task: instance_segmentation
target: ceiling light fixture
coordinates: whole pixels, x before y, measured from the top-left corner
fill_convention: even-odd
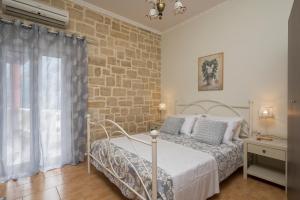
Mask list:
[[[153,19],[157,19],[157,18],[161,20],[163,15],[164,9],[165,11],[166,3],[163,1],[165,0],[145,0],[150,3],[151,7],[149,11],[148,15],[146,15],[150,20]],[[186,8],[187,7],[184,7],[181,1],[182,0],[175,0],[174,9],[174,13],[177,14],[183,14],[185,12]]]

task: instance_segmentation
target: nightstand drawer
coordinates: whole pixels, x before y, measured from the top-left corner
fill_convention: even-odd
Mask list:
[[[280,150],[266,147],[261,146],[252,144],[248,144],[248,152],[253,153],[264,156],[280,160],[285,161],[286,159],[286,155],[285,151]]]

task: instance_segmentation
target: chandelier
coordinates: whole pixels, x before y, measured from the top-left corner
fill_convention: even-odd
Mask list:
[[[151,6],[150,10],[148,15],[146,15],[150,20],[153,19],[157,19],[157,18],[161,20],[163,15],[163,11],[165,10],[166,4],[164,1],[165,0],[146,0]],[[186,8],[182,3],[181,0],[175,0],[174,9],[174,14],[182,14],[185,12]]]

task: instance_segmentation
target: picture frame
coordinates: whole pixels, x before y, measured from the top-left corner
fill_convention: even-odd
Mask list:
[[[219,52],[221,53],[217,53],[201,57],[198,58],[198,91],[208,91],[223,90],[223,83],[224,63],[224,52]]]

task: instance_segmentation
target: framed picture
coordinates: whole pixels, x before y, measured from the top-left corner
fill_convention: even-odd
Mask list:
[[[224,60],[224,53],[222,52],[223,53],[219,53],[206,56],[198,58],[198,91],[204,91],[219,90],[223,90],[223,80]]]

